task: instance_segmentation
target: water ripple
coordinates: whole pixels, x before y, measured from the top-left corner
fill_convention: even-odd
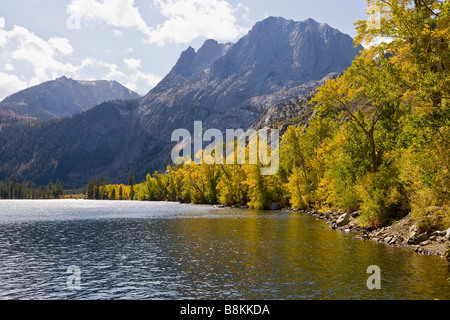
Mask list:
[[[450,299],[450,291],[446,283],[449,273],[446,262],[378,244],[353,240],[352,235],[324,228],[323,223],[307,215],[230,209],[214,209],[210,207],[162,203],[93,201],[0,201],[0,299],[103,299],[314,299]],[[369,291],[366,285],[368,265],[379,265],[382,271],[382,291]],[[80,290],[68,287],[68,280],[76,274],[67,273],[68,266],[77,266],[80,270]]]

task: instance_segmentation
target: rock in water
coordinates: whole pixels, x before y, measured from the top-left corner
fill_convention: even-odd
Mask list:
[[[347,225],[350,221],[350,214],[346,213],[344,213],[337,219],[336,223],[338,227],[341,227]]]

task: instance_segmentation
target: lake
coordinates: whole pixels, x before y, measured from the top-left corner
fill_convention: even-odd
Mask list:
[[[447,280],[450,276],[449,262],[439,257],[421,255],[404,248],[398,248],[379,243],[353,239],[354,233],[332,230],[325,222],[310,215],[296,212],[260,211],[171,203],[70,200],[14,201],[0,201],[0,299],[55,300],[67,299],[74,300],[83,299],[108,300],[112,299],[155,300],[205,299],[216,300],[271,300],[378,299],[450,299],[450,288]],[[378,266],[380,273],[380,288],[370,290],[368,286],[369,266]]]

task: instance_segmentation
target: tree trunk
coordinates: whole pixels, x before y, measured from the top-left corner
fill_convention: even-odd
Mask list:
[[[372,170],[374,173],[378,172],[378,166],[376,154],[376,150],[374,138],[374,128],[371,128],[369,132],[368,131],[368,136],[370,144],[371,152]]]

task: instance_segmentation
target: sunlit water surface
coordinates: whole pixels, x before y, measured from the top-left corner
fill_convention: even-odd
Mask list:
[[[326,223],[306,214],[219,208],[171,203],[56,200],[52,201],[0,201],[0,299],[228,299],[284,299],[450,299],[450,289],[447,279],[450,275],[447,260],[438,257],[420,255],[407,250],[369,241],[353,240],[355,234],[331,230]],[[381,272],[381,289],[369,290],[367,267],[377,265]],[[69,266],[78,266],[80,272],[79,283],[75,278],[77,273],[67,273]]]

